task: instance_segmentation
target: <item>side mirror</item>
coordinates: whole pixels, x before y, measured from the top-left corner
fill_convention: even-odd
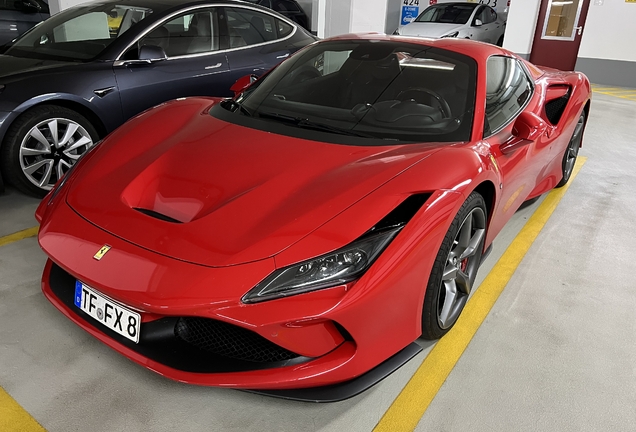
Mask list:
[[[512,138],[500,146],[500,149],[503,154],[508,154],[519,148],[529,144],[535,141],[547,131],[547,123],[534,113],[524,111],[518,116],[513,125]]]
[[[166,60],[167,56],[163,48],[159,46],[151,45],[143,45],[139,51],[139,60],[145,61],[149,63],[155,61]]]
[[[474,24],[475,27],[479,27],[483,25],[483,22],[479,19],[475,19]]]
[[[246,90],[249,86],[258,80],[258,76],[253,74],[249,74],[240,78],[232,85],[230,89],[235,95],[235,97]]]

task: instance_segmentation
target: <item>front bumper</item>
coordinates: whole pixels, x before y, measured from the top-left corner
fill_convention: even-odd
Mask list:
[[[362,325],[370,334],[349,331],[369,307],[363,297],[343,308],[342,303],[352,291],[349,285],[252,305],[241,304],[240,298],[255,282],[267,275],[272,264],[269,260],[228,268],[209,268],[172,259],[138,247],[111,235],[83,219],[61,200],[57,200],[54,217],[45,217],[39,236],[40,245],[51,258],[47,263],[42,280],[42,288],[46,297],[71,320],[98,339],[133,361],[171,379],[186,383],[257,390],[282,390],[331,386],[341,396],[323,395],[328,400],[336,400],[353,395],[383,378],[418,352],[417,346],[409,345],[416,337],[407,332],[390,340],[374,333],[373,326]],[[205,351],[180,337],[176,328],[181,319],[194,317],[213,321],[251,333],[276,353],[292,353],[269,362],[239,359]],[[73,304],[73,289],[76,278],[115,300],[142,314],[141,340],[138,345],[121,337],[86,315]],[[98,261],[92,257],[105,243],[113,247],[104,260]],[[230,282],[239,287],[236,293],[216,292],[209,287],[228,286]],[[339,384],[362,376],[348,393]],[[374,325],[390,326],[391,316],[375,319]],[[374,373],[368,372],[381,365]],[[288,396],[297,399],[301,396]]]
[[[109,346],[139,364],[169,378],[186,383],[242,388],[260,394],[287,399],[314,402],[335,402],[350,398],[368,389],[402,366],[421,351],[421,347],[414,342],[371,370],[354,378],[334,384],[318,384],[314,387],[304,387],[308,383],[306,374],[318,371],[330,371],[351,360],[355,355],[355,344],[350,341],[344,342],[332,352],[319,359],[296,356],[288,360],[261,362],[242,361],[203,351],[178,338],[178,318],[165,318],[142,324],[140,344],[133,343],[98,323],[73,304],[73,286],[76,279],[48,259],[43,276],[43,292],[50,301],[72,321]],[[277,389],[286,381],[297,382],[299,386]]]

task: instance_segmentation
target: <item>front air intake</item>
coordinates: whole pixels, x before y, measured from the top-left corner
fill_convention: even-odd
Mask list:
[[[244,328],[220,321],[197,317],[181,317],[175,327],[175,335],[180,339],[204,351],[210,352],[223,357],[257,363],[269,363],[290,360],[300,356],[277,345],[256,333]]]

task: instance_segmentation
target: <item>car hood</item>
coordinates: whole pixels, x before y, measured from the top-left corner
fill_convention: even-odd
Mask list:
[[[0,79],[0,83],[5,83],[14,79],[20,79],[29,74],[35,72],[49,71],[53,69],[76,64],[77,63],[58,61],[29,58],[16,57],[8,55],[0,55]]]
[[[400,35],[411,36],[440,37],[464,28],[465,24],[430,23],[428,22],[413,22],[400,28]]]
[[[208,266],[219,267],[251,262],[275,255],[301,239],[394,177],[435,151],[430,145],[382,146],[355,146],[323,143],[279,135],[228,123],[210,116],[207,110],[211,101],[198,98],[168,103],[128,122],[104,141],[73,176],[66,202],[82,217],[112,234],[146,249],[181,260]]]

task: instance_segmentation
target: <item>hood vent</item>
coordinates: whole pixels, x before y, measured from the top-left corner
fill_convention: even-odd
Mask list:
[[[181,224],[183,222],[166,215],[157,212],[152,210],[141,208],[135,208],[133,209],[137,211],[151,217],[168,222]]]

